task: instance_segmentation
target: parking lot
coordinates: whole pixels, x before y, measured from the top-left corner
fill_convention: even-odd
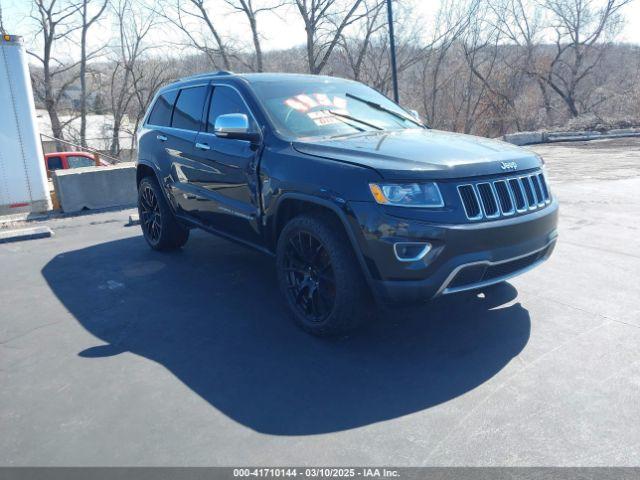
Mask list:
[[[391,465],[395,466],[550,465],[559,466],[640,465],[640,138],[533,146],[546,159],[552,190],[561,200],[560,238],[554,255],[546,264],[510,282],[475,293],[448,296],[422,307],[381,310],[366,328],[346,338],[320,341],[298,330],[289,319],[277,290],[272,259],[201,232],[195,232],[183,251],[166,255],[149,250],[138,227],[125,227],[130,209],[46,221],[56,234],[52,238],[0,245],[0,465]]]

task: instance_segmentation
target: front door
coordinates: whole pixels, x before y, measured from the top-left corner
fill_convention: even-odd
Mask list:
[[[200,165],[197,181],[197,187],[200,191],[201,201],[195,214],[214,229],[253,243],[259,243],[260,238],[259,217],[259,199],[257,183],[257,163],[258,147],[250,141],[218,137],[213,133],[215,120],[218,116],[231,113],[245,113],[250,120],[252,128],[258,128],[250,110],[237,90],[228,86],[219,85],[213,87],[206,125],[197,135],[194,147],[192,157]]]

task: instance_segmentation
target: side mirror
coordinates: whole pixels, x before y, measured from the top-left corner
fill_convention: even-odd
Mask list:
[[[231,114],[224,114],[217,117],[214,124],[214,134],[218,137],[230,139],[234,139],[252,141],[257,141],[260,137],[259,133],[250,131],[249,121],[246,114],[236,113]]]
[[[420,122],[422,122],[420,115],[417,110],[413,109],[409,110],[409,111],[414,118]]]

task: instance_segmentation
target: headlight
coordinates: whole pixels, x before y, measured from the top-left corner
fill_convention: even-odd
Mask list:
[[[429,208],[435,208],[445,206],[437,184],[433,182],[426,183],[390,184],[375,183],[369,184],[370,190],[377,203],[382,204],[397,206]]]

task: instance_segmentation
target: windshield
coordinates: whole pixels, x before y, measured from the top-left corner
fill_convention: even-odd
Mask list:
[[[346,135],[366,131],[418,128],[420,126],[407,112],[387,98],[374,90],[360,83],[336,79],[300,80],[285,79],[281,82],[263,81],[258,80],[252,82],[253,89],[277,128],[284,135],[297,138]]]

